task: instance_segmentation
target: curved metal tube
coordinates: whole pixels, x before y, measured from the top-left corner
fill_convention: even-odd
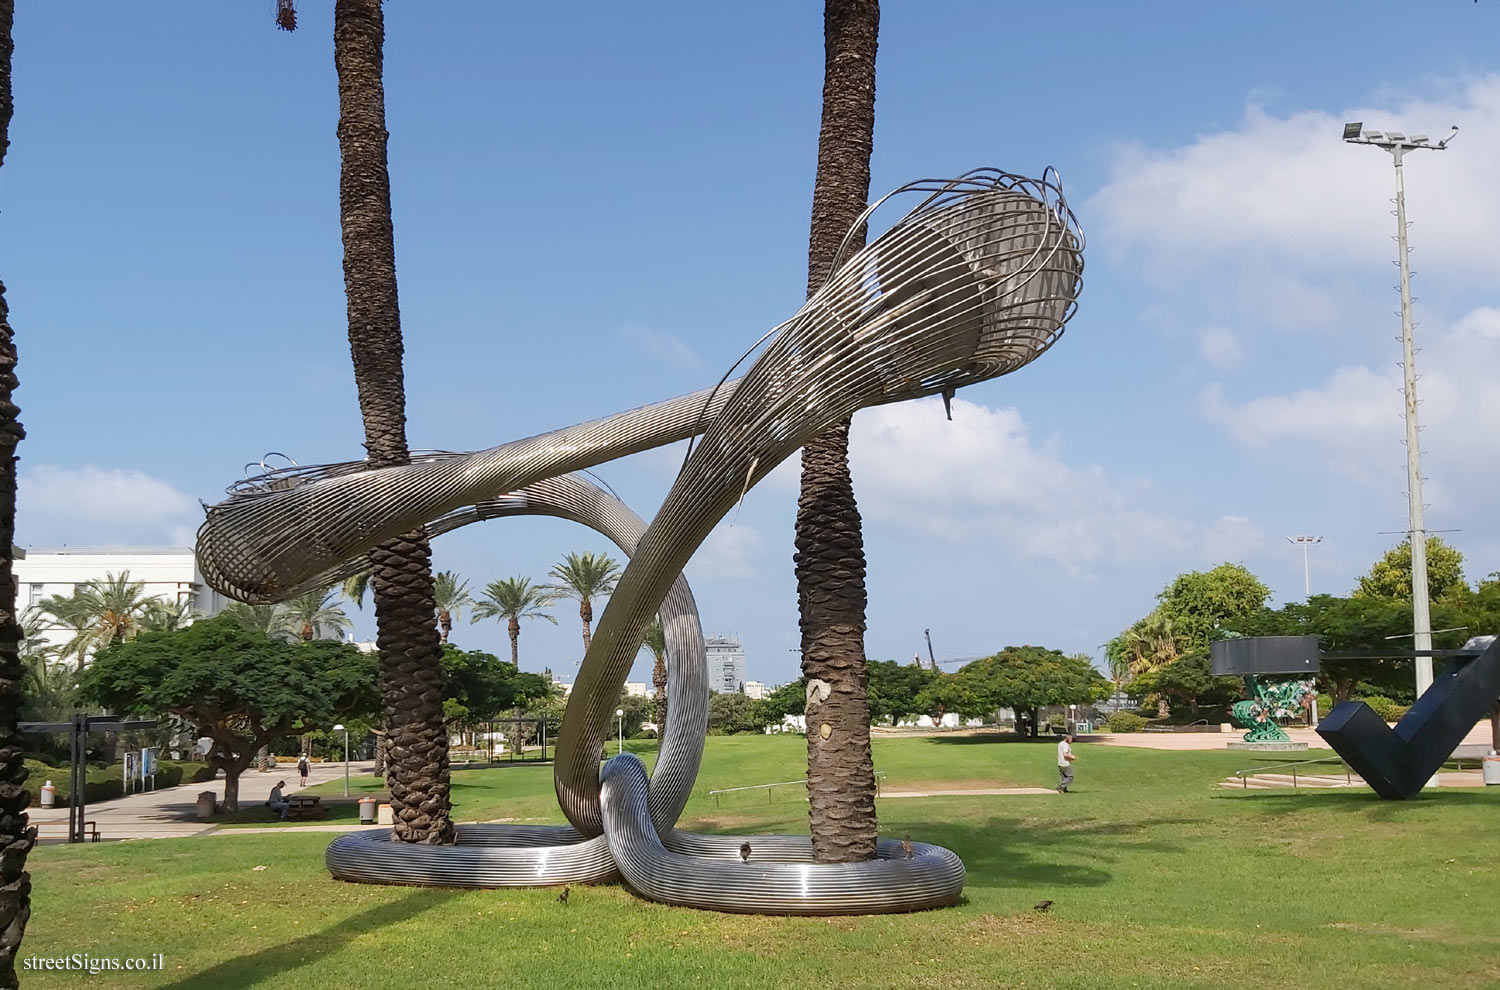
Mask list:
[[[739,845],[727,837],[691,836],[672,830],[696,774],[706,722],[706,687],[675,689],[654,788],[632,759],[610,761],[601,788],[598,763],[614,706],[652,616],[660,611],[679,655],[703,644],[681,569],[738,498],[810,438],[865,406],[952,391],[1023,367],[1054,344],[1075,309],[1083,271],[1082,236],[1051,170],[1040,180],[980,169],[954,180],[920,182],[902,188],[930,194],[893,226],[850,257],[775,335],[744,378],[662,403],[471,454],[427,454],[402,467],[365,471],[359,463],[273,471],[233,486],[228,500],[212,508],[199,534],[199,560],[208,583],[234,598],[258,602],[281,600],[348,567],[348,561],[387,538],[425,524],[434,534],[482,518],[540,510],[606,528],[631,558],[601,618],[568,705],[554,772],[560,804],[579,838],[607,835],[608,850],[632,887],[657,900],[729,910],[820,913],[902,910],[952,903],[963,883],[962,864],[948,851],[920,844],[909,861],[896,862],[899,845],[883,841],[877,861],[859,864],[811,864],[808,839],[756,837],[764,857],[795,862],[721,864]],[[608,495],[554,477],[692,435],[700,436],[649,528]],[[488,849],[512,833],[481,833],[482,876],[521,875],[505,854]],[[329,849],[330,868],[346,869],[345,852],[378,847],[362,837]],[[381,855],[418,848],[423,862],[450,854],[425,846],[394,852],[388,842]],[[587,859],[592,843],[560,847]],[[670,674],[683,678],[694,662],[674,664]]]
[[[388,832],[358,832],[333,841],[324,855],[331,875],[353,882],[421,884],[474,887],[525,886],[605,882],[616,875],[613,859],[602,836],[586,839],[571,827],[479,824],[458,826],[458,839],[454,846],[421,846],[423,853],[409,853],[416,845],[393,842]],[[685,578],[680,575],[659,610],[667,640],[669,697],[673,699],[662,734],[648,812],[663,833],[670,831],[688,799],[700,765],[706,728],[708,692],[705,647],[696,605]],[[629,556],[646,524],[620,500],[577,475],[563,475],[448,515],[428,526],[433,536],[482,520],[523,515],[547,515],[582,523],[605,535]],[[584,789],[559,776],[557,786],[564,801]],[[602,755],[605,741],[601,732],[591,742]]]
[[[640,895],[662,903],[728,912],[800,915],[861,914],[904,912],[951,905],[960,898],[966,876],[962,862],[950,850],[924,843],[910,843],[910,859],[901,841],[880,839],[875,861],[839,864],[813,863],[811,840],[804,836],[703,835],[673,831],[663,841],[652,827],[647,801],[648,785],[644,764],[631,753],[611,758],[603,769],[603,814],[610,850],[626,883]]]

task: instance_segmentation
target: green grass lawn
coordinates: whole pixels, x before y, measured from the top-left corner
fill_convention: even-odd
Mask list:
[[[1217,789],[1214,782],[1249,764],[1243,755],[1080,746],[1076,792],[1067,796],[980,796],[883,800],[879,807],[884,834],[938,842],[960,853],[969,870],[965,901],[953,910],[867,918],[795,919],[723,915],[652,905],[617,885],[573,890],[569,904],[558,904],[555,890],[452,891],[348,885],[328,879],[321,862],[328,834],[232,835],[38,849],[32,856],[33,912],[22,955],[166,956],[165,974],[22,973],[27,987],[115,986],[226,989],[249,987],[936,987],[1476,987],[1500,985],[1500,793],[1454,788],[1412,803],[1383,803],[1367,792],[1242,792]],[[704,829],[805,833],[807,807],[789,789],[770,800],[762,793],[714,804],[709,789],[795,779],[805,766],[802,738],[712,737],[683,825]],[[876,762],[890,789],[1046,785],[1055,782],[1052,745],[941,737],[876,740]],[[455,772],[454,801],[460,820],[559,821],[548,767],[521,767]],[[1047,915],[1031,910],[1043,898],[1056,902]],[[321,789],[341,795],[342,780]]]

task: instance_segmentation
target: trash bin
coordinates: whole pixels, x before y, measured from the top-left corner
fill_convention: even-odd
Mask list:
[[[372,824],[376,822],[376,812],[377,801],[372,797],[365,797],[360,799],[359,804],[359,820],[361,824]]]
[[[196,805],[196,817],[201,820],[212,819],[216,812],[216,794],[212,791],[203,791],[198,794]]]
[[[394,825],[394,818],[392,806],[388,803],[381,803],[378,808],[377,815],[377,823],[383,825]]]
[[[52,781],[48,779],[40,790],[40,803],[42,808],[51,808],[55,806],[56,802],[56,789]]]
[[[1485,785],[1500,785],[1500,757],[1496,750],[1492,749],[1482,759],[1482,778]]]

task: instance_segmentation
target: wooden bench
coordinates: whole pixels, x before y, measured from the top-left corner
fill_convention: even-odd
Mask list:
[[[293,795],[286,798],[288,804],[287,813],[287,818],[300,820],[313,819],[323,819],[326,809],[322,804],[319,796],[313,795]]]

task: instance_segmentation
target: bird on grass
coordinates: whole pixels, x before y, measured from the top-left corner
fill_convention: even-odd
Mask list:
[[[739,848],[739,853],[742,861],[747,862],[751,855],[752,849],[749,843],[745,841]]]
[[[1045,913],[1049,911],[1054,902],[1049,899],[1047,900],[1043,900],[1034,905],[1034,910],[1041,913]]]
[[[901,848],[906,859],[912,859],[914,854],[913,845],[908,835],[901,840]]]
[[[570,886],[565,886],[561,893],[557,897],[558,902],[565,905],[569,902],[570,890]]]

